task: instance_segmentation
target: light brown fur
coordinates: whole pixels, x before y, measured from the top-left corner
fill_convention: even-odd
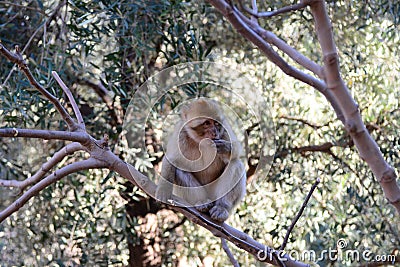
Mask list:
[[[212,218],[218,221],[225,221],[232,210],[245,195],[245,169],[239,158],[241,151],[241,146],[219,107],[214,101],[203,99],[193,101],[190,105],[182,107],[181,119],[176,126],[174,132],[169,139],[166,154],[163,158],[161,176],[165,178],[160,180],[156,193],[156,198],[164,202],[171,198],[173,193],[182,198],[187,202],[194,205],[201,211],[209,211]]]

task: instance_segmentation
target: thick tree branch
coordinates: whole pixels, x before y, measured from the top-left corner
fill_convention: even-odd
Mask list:
[[[85,148],[79,143],[74,142],[67,145],[53,155],[54,156],[41,166],[40,170],[30,177],[22,181],[14,180],[4,180],[0,179],[0,186],[9,187],[16,187],[22,190],[28,186],[37,182],[42,178],[57,164],[67,156],[72,154],[80,150],[85,150]]]
[[[38,138],[46,140],[63,140],[82,143],[87,143],[91,137],[85,132],[68,132],[64,131],[42,130],[31,129],[9,128],[0,129],[0,137],[17,137],[34,138]]]
[[[78,162],[71,163],[71,164],[61,168],[45,178],[33,186],[25,192],[16,200],[9,206],[4,210],[0,212],[0,222],[1,222],[8,217],[13,213],[17,211],[30,199],[37,194],[42,190],[51,184],[56,182],[68,175],[74,173],[84,170],[100,168],[107,166],[105,162],[97,160],[93,158],[89,158],[89,159]]]
[[[385,195],[389,202],[394,205],[400,214],[400,188],[397,182],[397,176],[395,170],[385,161],[381,152],[377,144],[368,131],[361,117],[358,106],[351,95],[340,74],[339,60],[333,36],[332,26],[326,10],[325,1],[320,0],[313,2],[310,6],[314,18],[315,26],[318,38],[323,55],[324,61],[324,69],[327,85],[333,96],[343,113],[344,119],[344,125],[352,138],[361,158],[367,163],[381,185]]]

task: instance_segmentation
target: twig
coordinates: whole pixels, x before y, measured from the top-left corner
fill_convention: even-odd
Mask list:
[[[8,50],[0,43],[0,53],[4,56],[11,62],[17,64],[20,69],[25,75],[28,79],[31,85],[34,87],[52,103],[60,114],[68,126],[71,131],[77,130],[78,127],[74,121],[61,104],[56,97],[49,92],[36,81],[22,56],[20,52],[20,48],[16,45],[16,54],[13,53]]]
[[[39,8],[32,7],[19,4],[15,3],[13,3],[10,1],[0,1],[0,4],[3,5],[8,5],[18,7],[20,9],[26,9],[35,11],[39,13],[40,13],[45,16],[46,15],[45,11],[44,11]]]
[[[257,18],[268,18],[281,14],[299,10],[304,8],[308,6],[312,1],[308,0],[294,5],[286,6],[277,10],[268,12],[263,12],[259,13],[250,9],[243,4],[241,0],[238,0],[239,4],[242,9],[251,15]]]
[[[258,13],[257,0],[252,0],[252,10],[254,13]],[[252,16],[251,19],[253,22],[258,24],[258,20],[257,20],[258,18],[254,16]]]
[[[288,120],[292,120],[295,121],[300,122],[314,129],[318,129],[324,127],[324,126],[328,126],[333,121],[328,121],[328,122],[322,125],[319,125],[312,122],[310,122],[305,119],[295,117],[291,116],[282,115],[278,117],[284,119]]]
[[[80,150],[86,149],[79,143],[74,142],[67,145],[60,150],[55,153],[51,159],[50,159],[41,166],[40,170],[30,177],[22,181],[14,180],[6,180],[0,179],[0,186],[9,187],[14,187],[18,188],[22,190],[28,186],[37,182],[46,175],[46,173],[67,156],[72,154]]]
[[[282,251],[284,250],[286,246],[291,232],[294,228],[295,225],[301,216],[303,212],[306,207],[308,202],[311,197],[317,186],[320,182],[320,180],[321,179],[317,178],[310,190],[299,211],[295,218],[293,220],[289,228],[288,229],[283,242],[281,246],[280,247],[280,251]]]
[[[4,210],[0,212],[0,223],[9,216],[13,213],[17,211],[30,199],[39,192],[45,188],[49,185],[58,181],[69,174],[78,172],[84,170],[106,167],[107,165],[106,163],[93,158],[89,158],[89,159],[78,162],[71,163],[71,164],[61,168],[34,185]]]
[[[40,138],[46,140],[64,140],[82,143],[83,144],[90,140],[90,136],[85,132],[70,132],[64,131],[42,130],[31,129],[9,128],[0,129],[0,137],[19,137],[36,138]]]
[[[181,221],[175,224],[170,227],[169,226],[166,230],[165,228],[165,232],[171,232],[175,230],[177,228],[184,224],[187,220],[186,216],[185,218],[184,216]],[[130,196],[129,198],[131,198]]]
[[[70,90],[61,79],[56,71],[52,71],[52,74],[55,79],[62,89],[67,96],[71,104],[78,122],[78,123],[83,130],[85,130],[85,124],[78,106]]]
[[[229,248],[227,243],[225,239],[223,238],[221,238],[221,244],[223,249],[227,255],[230,261],[234,267],[240,267],[239,263],[237,261],[234,257],[230,249]]]
[[[96,83],[89,81],[91,80],[85,79],[77,78],[77,82],[82,85],[85,85],[93,89],[95,92],[103,101],[107,106],[112,117],[111,121],[110,121],[112,125],[121,125],[123,122],[123,110],[120,104],[114,104],[114,100],[110,97],[110,93],[104,86],[101,82]]]

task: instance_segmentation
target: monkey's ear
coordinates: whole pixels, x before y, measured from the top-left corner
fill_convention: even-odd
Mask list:
[[[181,119],[185,121],[187,120],[188,114],[188,113],[190,109],[189,105],[185,104],[186,105],[182,105],[180,112],[181,116]]]

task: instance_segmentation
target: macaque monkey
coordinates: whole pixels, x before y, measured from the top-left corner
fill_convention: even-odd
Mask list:
[[[173,193],[185,200],[188,204],[193,205],[201,212],[209,212],[212,219],[221,222],[226,220],[235,206],[244,197],[246,181],[244,166],[240,160],[241,146],[224,116],[222,111],[215,101],[201,98],[181,108],[181,117],[168,141],[166,153],[162,162],[161,176],[156,192],[156,198],[163,202],[168,202]]]

